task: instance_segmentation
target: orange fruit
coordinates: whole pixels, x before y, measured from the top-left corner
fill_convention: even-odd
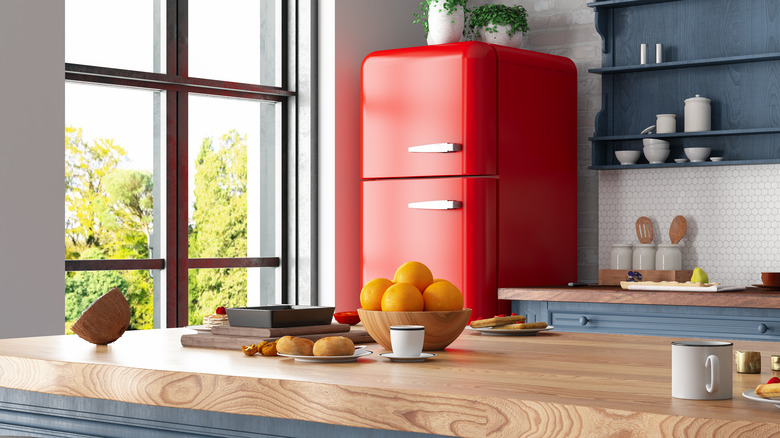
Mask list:
[[[462,309],[464,300],[461,292],[457,287],[447,280],[437,280],[425,289],[423,293],[424,305],[424,310],[429,311],[453,311]]]
[[[381,307],[382,297],[385,292],[394,283],[390,280],[385,278],[375,278],[366,283],[362,289],[360,295],[360,301],[362,309],[371,310],[382,310]]]
[[[393,281],[395,283],[408,283],[414,286],[421,292],[425,290],[433,281],[433,276],[429,268],[425,264],[414,261],[408,261],[400,266],[395,273]]]
[[[381,304],[381,310],[386,311],[422,311],[424,307],[424,302],[421,291],[411,284],[407,283],[396,283],[388,288],[382,297]]]

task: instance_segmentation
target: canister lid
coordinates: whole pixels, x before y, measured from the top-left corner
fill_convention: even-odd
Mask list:
[[[699,102],[697,101],[706,102],[710,102],[710,99],[705,97],[702,97],[698,94],[697,94],[693,97],[689,98],[685,100],[686,103],[690,101],[693,102]]]

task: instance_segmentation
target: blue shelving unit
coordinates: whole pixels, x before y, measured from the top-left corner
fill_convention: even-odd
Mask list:
[[[745,0],[737,4],[726,0],[603,0],[589,3],[595,10],[597,30],[603,39],[602,67],[588,70],[602,76],[602,110],[596,118],[596,131],[590,139],[593,145],[592,169],[603,170],[666,167],[715,166],[742,164],[767,164],[780,162],[780,33],[780,2],[773,0]],[[642,150],[641,130],[655,123],[656,114],[676,113],[679,132],[684,130],[684,100],[697,94],[710,98],[712,102],[712,131],[653,135],[671,141],[671,152],[667,163],[650,165],[642,158],[637,165],[621,166],[614,155],[614,151],[627,149]],[[725,157],[723,162],[675,163],[673,159],[684,157],[683,147],[705,146],[713,148],[713,155]],[[649,64],[639,64],[639,48],[642,43],[648,44]],[[655,43],[664,44],[664,63],[654,63]]]

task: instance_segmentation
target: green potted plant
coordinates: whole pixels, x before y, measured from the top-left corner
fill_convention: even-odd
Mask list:
[[[528,15],[524,7],[520,5],[510,6],[499,4],[487,4],[468,10],[465,33],[469,39],[519,48],[522,42],[522,37],[529,28],[527,22]]]
[[[414,23],[419,23],[423,25],[427,39],[428,44],[439,44],[459,42],[464,32],[465,20],[465,8],[468,0],[422,0],[419,7],[421,13],[414,13],[415,18]]]

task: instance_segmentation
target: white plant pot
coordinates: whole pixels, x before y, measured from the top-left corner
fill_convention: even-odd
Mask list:
[[[433,0],[429,6],[428,19],[429,32],[427,38],[427,43],[430,45],[452,43],[460,41],[462,37],[465,21],[464,10],[463,6],[457,6],[450,15],[440,4],[445,0]]]
[[[492,24],[487,25],[489,26],[478,28],[480,39],[483,42],[507,46],[515,48],[520,48],[523,39],[523,35],[522,31],[518,31],[510,37],[508,35],[509,30],[511,29],[511,25],[499,25],[495,26],[497,30],[496,32],[488,32],[485,28],[493,28]]]

